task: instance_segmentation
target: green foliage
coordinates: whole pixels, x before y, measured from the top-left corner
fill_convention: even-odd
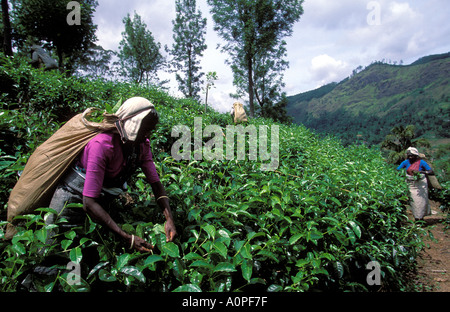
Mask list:
[[[68,0],[24,0],[12,6],[17,10],[17,21],[19,25],[14,27],[17,34],[23,38],[31,37],[36,38],[37,42],[44,41],[52,44],[56,49],[59,61],[59,67],[67,70],[72,71],[72,67],[76,60],[82,58],[87,51],[93,44],[96,39],[95,33],[97,26],[93,24],[93,14],[98,2],[91,0],[87,0],[77,1],[80,5],[79,18],[80,18],[79,25],[70,25],[67,21],[68,15],[71,11],[67,9]],[[26,49],[30,47],[22,47]]]
[[[118,56],[119,56],[123,76],[128,78],[135,83],[147,82],[148,83],[154,78],[156,71],[161,68],[163,61],[163,57],[160,52],[161,44],[156,42],[151,32],[146,29],[146,24],[136,12],[131,20],[129,13],[123,20],[125,27],[125,31],[122,33],[123,39],[120,43],[119,52]]]
[[[280,102],[283,72],[289,64],[284,60],[286,53],[286,43],[283,38],[291,35],[293,30],[293,24],[298,21],[303,13],[303,0],[284,1],[282,6],[277,1],[269,0],[260,0],[256,1],[244,0],[235,1],[227,0],[208,0],[215,25],[214,28],[225,41],[222,50],[230,55],[229,63],[233,72],[234,84],[238,89],[239,95],[248,94],[249,98],[248,103],[251,117],[255,116],[254,97],[258,102],[264,117],[270,112],[266,109]]]
[[[208,110],[205,115],[202,105],[189,99],[175,99],[162,90],[124,83],[64,78],[55,73],[44,73],[30,69],[26,75],[24,66],[7,66],[1,78],[12,82],[10,92],[2,90],[1,131],[11,131],[14,138],[0,156],[0,175],[5,183],[1,190],[4,195],[13,187],[15,173],[35,147],[53,132],[60,124],[49,122],[59,105],[46,106],[36,100],[46,96],[62,94],[60,105],[77,112],[91,105],[111,111],[118,101],[133,96],[143,96],[153,102],[160,114],[160,123],[151,139],[154,158],[162,183],[166,186],[179,235],[174,242],[166,243],[162,213],[151,195],[151,188],[143,182],[143,173],[130,180],[127,198],[120,198],[109,207],[114,220],[128,233],[138,235],[155,245],[154,253],[139,253],[131,250],[104,228],[87,219],[85,226],[64,230],[64,222],[55,226],[45,225],[46,216],[54,212],[45,208],[32,215],[22,216],[23,225],[11,242],[2,240],[5,222],[0,223],[0,282],[3,291],[26,290],[24,285],[40,291],[309,291],[317,290],[356,291],[401,290],[407,286],[407,272],[414,269],[416,256],[423,244],[420,238],[424,231],[407,221],[405,210],[408,192],[402,176],[384,161],[379,151],[361,146],[343,147],[339,141],[331,137],[321,138],[302,126],[279,125],[280,137],[280,164],[276,171],[260,171],[261,160],[195,160],[177,161],[169,154],[175,139],[170,134],[174,125],[186,125],[193,129],[194,117],[202,117],[203,125],[218,125],[224,129],[230,121],[229,115]],[[371,261],[378,261],[381,269],[381,286],[368,286],[366,265]],[[256,118],[248,122],[256,127],[275,125],[271,119]],[[56,273],[44,276],[33,269],[39,266],[53,267]],[[47,244],[49,230],[56,232],[57,244]],[[73,271],[69,263],[79,267],[79,280],[73,284]],[[5,217],[6,195],[2,196],[0,210]],[[14,94],[30,94],[20,102],[14,101]],[[53,88],[37,87],[44,78]],[[59,111],[59,120],[70,116]]]
[[[89,50],[87,57],[80,61],[76,64],[77,72],[78,74],[82,74],[94,77],[95,78],[108,77],[112,77],[115,69],[111,64],[112,56],[115,55],[115,52],[111,50],[104,50],[101,46],[95,45]]]
[[[415,139],[415,126],[411,125],[405,126],[400,125],[395,127],[391,131],[391,133],[387,135],[385,139],[381,144],[381,148],[387,149],[389,152],[388,158],[388,162],[394,164],[399,164],[405,159],[406,151],[409,147],[430,147],[430,143],[424,139]]]
[[[200,59],[203,55],[203,51],[208,47],[205,43],[206,25],[206,18],[202,18],[200,10],[196,12],[196,0],[177,0],[175,4],[176,8],[176,18],[172,21],[173,27],[173,37],[174,41],[172,48],[169,52],[173,57],[171,64],[176,75],[176,79],[179,85],[179,89],[186,97],[200,100],[199,94],[202,82],[201,79],[204,73],[200,72]]]

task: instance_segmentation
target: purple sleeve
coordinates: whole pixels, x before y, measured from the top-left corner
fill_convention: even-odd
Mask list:
[[[152,183],[161,181],[160,180],[160,179],[153,161],[151,149],[149,140],[146,140],[145,142],[141,144],[141,163],[142,163],[141,167],[146,177],[147,182]]]
[[[100,142],[96,140],[92,140],[86,147],[88,156],[86,160],[86,177],[84,186],[83,191],[83,195],[88,197],[95,198],[99,198],[101,193],[105,174],[107,161],[108,157],[108,153],[112,153],[112,146],[107,145],[105,146],[104,142]]]

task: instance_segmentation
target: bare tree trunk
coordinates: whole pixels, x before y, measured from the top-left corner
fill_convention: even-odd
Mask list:
[[[248,76],[248,87],[249,99],[250,117],[254,117],[254,92],[253,73],[252,68],[253,64],[251,59],[250,57],[247,64]]]
[[[3,19],[4,31],[3,50],[6,56],[12,56],[13,54],[12,49],[11,28],[9,13],[9,5],[7,0],[1,0],[2,13]]]
[[[206,92],[205,107],[205,112],[206,114],[207,107],[208,95],[209,85],[207,85]]]

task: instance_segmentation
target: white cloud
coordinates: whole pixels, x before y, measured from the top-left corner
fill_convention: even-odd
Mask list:
[[[312,77],[317,84],[316,87],[319,87],[328,83],[333,82],[338,82],[348,76],[349,72],[349,66],[345,61],[337,60],[330,56],[326,54],[322,54],[313,58],[311,61],[311,65],[309,69]]]
[[[302,23],[328,31],[332,31],[339,29],[353,28],[366,22],[366,16],[368,12],[366,9],[366,4],[370,1],[352,0],[342,0],[338,1],[332,0],[316,0],[312,1],[304,1],[304,14]]]

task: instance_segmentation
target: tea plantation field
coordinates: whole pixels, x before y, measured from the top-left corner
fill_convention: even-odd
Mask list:
[[[11,241],[0,240],[0,291],[26,290],[22,282],[26,280],[33,289],[40,291],[254,291],[284,292],[323,291],[387,291],[408,289],[407,273],[414,269],[416,255],[423,245],[420,235],[424,231],[406,219],[407,187],[401,174],[385,162],[378,150],[357,146],[343,147],[339,140],[331,137],[321,138],[303,126],[275,124],[270,119],[252,118],[246,126],[256,128],[258,148],[263,145],[269,154],[274,147],[278,147],[277,164],[272,170],[261,170],[261,164],[267,164],[259,149],[255,160],[247,153],[252,150],[249,137],[237,139],[233,157],[214,158],[196,157],[193,147],[187,160],[176,160],[170,151],[179,138],[171,135],[176,125],[185,125],[191,130],[192,148],[200,138],[204,157],[207,144],[215,135],[195,135],[195,118],[202,118],[201,130],[212,124],[223,130],[222,136],[216,134],[217,142],[224,141],[215,151],[226,154],[227,125],[231,125],[231,116],[208,110],[205,114],[203,105],[190,100],[174,98],[160,88],[139,86],[126,83],[64,76],[56,73],[45,73],[14,62],[2,60],[0,110],[1,131],[0,172],[2,183],[0,190],[0,238],[6,224],[6,204],[8,195],[27,159],[34,149],[74,114],[92,106],[110,109],[118,100],[141,95],[152,101],[160,114],[160,124],[151,139],[154,157],[160,177],[168,192],[179,236],[174,242],[166,242],[164,231],[164,218],[141,172],[130,181],[127,195],[120,198],[110,207],[111,215],[127,232],[143,237],[155,245],[153,253],[136,253],[100,226],[89,220],[85,226],[64,232],[59,228],[59,244],[49,246],[45,244],[48,229],[43,220],[53,211],[44,207],[32,215],[23,216],[25,224]],[[54,266],[58,274],[42,277],[31,269],[41,263]],[[245,144],[245,159],[238,159],[236,150],[243,139]],[[274,146],[275,130],[279,132],[279,140]],[[261,140],[265,128],[268,140]]]

